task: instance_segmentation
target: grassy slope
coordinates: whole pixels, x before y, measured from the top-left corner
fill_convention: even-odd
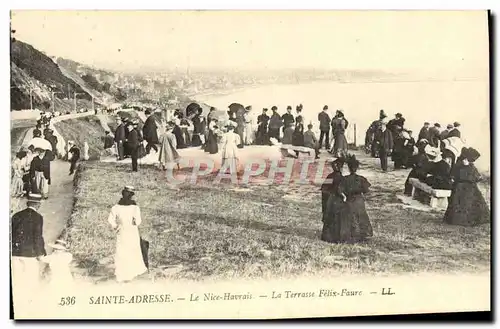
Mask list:
[[[85,141],[87,141],[89,148],[89,155],[91,160],[98,159],[101,151],[103,150],[103,143],[102,138],[104,135],[104,130],[100,124],[98,118],[92,115],[80,118],[67,120],[56,123],[55,127],[60,134],[62,135],[66,142],[69,140],[74,140],[83,153],[83,146]]]
[[[143,219],[141,234],[151,241],[150,259],[153,275],[157,277],[165,276],[190,279],[244,277],[263,277],[313,273],[328,271],[333,275],[344,273],[384,273],[426,271],[461,271],[489,269],[490,253],[490,225],[471,228],[442,225],[442,212],[425,212],[403,207],[396,197],[403,185],[406,172],[369,178],[373,184],[371,192],[367,197],[367,207],[374,229],[374,236],[368,244],[350,245],[332,245],[318,240],[322,225],[320,219],[320,197],[318,187],[310,185],[253,185],[247,190],[235,190],[233,186],[211,184],[208,177],[194,185],[184,185],[177,191],[168,189],[161,174],[153,168],[142,168],[139,174],[131,174],[128,167],[101,163],[86,165],[78,175],[75,207],[69,231],[73,254],[93,277],[112,276],[112,257],[114,250],[114,237],[106,222],[109,210],[117,201],[122,185],[131,184],[138,189],[137,200],[141,208]],[[180,272],[165,274],[164,268],[179,264],[183,265]],[[371,171],[376,163],[371,159],[364,159],[363,166]]]

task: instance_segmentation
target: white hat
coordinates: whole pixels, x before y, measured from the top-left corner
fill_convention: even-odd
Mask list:
[[[63,240],[55,240],[57,241],[53,244],[48,244],[51,248],[61,250],[67,250],[67,243]]]
[[[428,155],[434,157],[438,157],[441,153],[439,149],[440,148],[433,147],[430,145],[426,145],[424,149],[424,152]]]

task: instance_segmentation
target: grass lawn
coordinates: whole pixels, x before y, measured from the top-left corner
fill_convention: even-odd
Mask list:
[[[163,175],[152,167],[142,167],[139,173],[130,173],[130,167],[107,163],[89,163],[83,165],[75,181],[76,190],[74,211],[67,232],[78,267],[87,275],[96,279],[113,276],[112,268],[115,238],[106,220],[110,209],[118,201],[123,185],[133,185],[137,188],[136,199],[141,208],[143,223],[140,228],[141,235],[150,241],[150,264],[152,276],[185,279],[249,277],[277,277],[325,272],[334,275],[352,273],[375,274],[426,271],[439,272],[488,270],[490,261],[490,224],[469,228],[446,225],[442,224],[443,211],[426,211],[405,207],[395,196],[401,192],[408,171],[380,173],[375,159],[362,158],[362,173],[372,184],[371,191],[366,197],[367,208],[374,230],[374,237],[366,244],[346,245],[334,245],[319,241],[322,225],[319,186],[290,184],[236,186],[224,179],[222,184],[212,184],[213,176],[200,177],[197,184],[185,183],[177,190],[169,188]]]
[[[97,116],[92,115],[79,118],[66,120],[56,123],[55,127],[62,136],[66,142],[73,139],[81,151],[83,157],[83,147],[85,141],[89,144],[89,155],[90,159],[98,159],[102,150],[104,145],[102,139],[104,135],[104,130],[101,125]]]

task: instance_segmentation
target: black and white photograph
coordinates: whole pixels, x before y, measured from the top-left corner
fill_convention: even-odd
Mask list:
[[[270,319],[482,311],[490,311],[491,216],[490,55],[488,10],[400,11],[269,10],[251,11],[13,10],[10,14],[10,260],[14,319]]]

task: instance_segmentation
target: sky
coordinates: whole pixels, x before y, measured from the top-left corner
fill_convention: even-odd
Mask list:
[[[189,66],[193,68],[271,69],[311,67],[326,69],[363,69],[419,71],[436,69],[455,72],[461,71],[488,72],[488,28],[486,11],[434,11],[263,11],[18,11],[13,11],[11,15],[12,28],[16,30],[16,38],[28,43],[52,56],[59,56],[102,68],[125,70],[137,70],[143,68],[172,69],[176,67],[183,69]]]

